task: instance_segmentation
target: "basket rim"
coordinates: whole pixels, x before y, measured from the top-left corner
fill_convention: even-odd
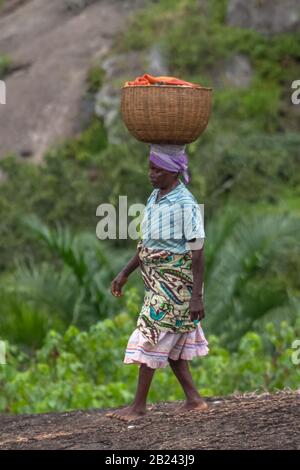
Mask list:
[[[177,89],[194,89],[199,90],[213,91],[213,88],[209,87],[204,87],[200,86],[194,87],[189,86],[165,85],[129,85],[127,86],[122,86],[121,89],[141,88],[152,89],[164,88]]]

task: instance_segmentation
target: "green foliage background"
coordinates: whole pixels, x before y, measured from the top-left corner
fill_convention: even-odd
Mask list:
[[[158,46],[166,58],[171,75],[214,87],[213,108],[210,123],[202,137],[188,147],[192,179],[189,187],[199,202],[205,204],[205,299],[206,317],[202,324],[210,346],[209,356],[192,361],[193,375],[200,392],[206,395],[225,395],[236,391],[265,390],[299,386],[299,365],[292,361],[294,341],[300,338],[299,312],[300,288],[299,226],[300,222],[299,122],[295,118],[290,98],[292,81],[300,78],[300,33],[285,33],[268,37],[252,30],[230,27],[225,23],[227,1],[163,0],[159,2],[149,1],[144,9],[133,15],[127,30],[116,38],[110,54],[125,54],[129,51],[147,52],[153,44]],[[129,278],[124,297],[115,300],[110,293],[110,282],[135,252],[137,240],[98,240],[95,233],[97,222],[96,207],[104,201],[118,207],[119,195],[128,195],[128,205],[138,202],[145,204],[152,189],[147,177],[148,147],[129,136],[119,116],[113,125],[120,142],[112,142],[102,121],[94,117],[86,128],[75,137],[50,148],[39,166],[10,154],[0,161],[0,279],[0,338],[7,343],[7,365],[0,365],[0,412],[29,413],[122,405],[133,398],[137,372],[137,366],[123,366],[122,361],[128,338],[134,327],[143,297],[143,286],[138,271]],[[237,54],[246,54],[254,71],[249,87],[239,89],[227,83],[213,85],[224,65]],[[169,369],[157,372],[150,395],[151,401],[183,399],[182,393]],[[101,64],[91,64],[84,93],[94,94],[107,82]],[[10,59],[0,55],[0,78],[9,72]]]
[[[87,331],[81,331],[73,325],[62,335],[54,330],[49,330],[43,346],[32,359],[18,351],[17,347],[9,347],[8,365],[0,370],[0,380],[2,384],[2,392],[0,401],[1,409],[7,412],[20,413],[34,413],[71,410],[76,408],[115,407],[134,398],[137,365],[123,365],[122,362],[128,338],[134,326],[134,315],[138,314],[136,291],[132,289],[126,293],[126,310],[120,313],[113,319],[107,319],[94,325]],[[218,396],[252,390],[260,392],[267,390],[273,391],[284,387],[297,388],[300,378],[300,371],[293,362],[300,360],[292,343],[300,333],[300,323],[298,319],[294,329],[286,322],[282,322],[276,327],[271,323],[267,324],[262,335],[250,331],[240,338],[237,350],[233,352],[222,346],[217,336],[212,335],[209,339],[211,351],[208,356],[192,360],[192,374],[200,392],[205,396],[213,395]],[[183,399],[182,391],[169,369],[157,370],[149,398],[150,402]]]

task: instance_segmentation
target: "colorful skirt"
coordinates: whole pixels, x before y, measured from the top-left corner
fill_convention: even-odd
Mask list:
[[[181,254],[174,253],[164,250],[157,250],[144,247],[141,239],[137,246],[137,250],[139,258],[141,271],[145,289],[145,293],[143,305],[138,318],[137,326],[143,335],[148,339],[151,344],[157,344],[160,332],[184,333],[194,331],[198,323],[191,321],[189,304],[191,299],[193,286],[192,259],[192,251]]]
[[[140,239],[137,247],[145,291],[144,301],[137,322],[137,327],[130,337],[126,351],[124,363],[144,363],[154,368],[168,366],[168,358],[176,360],[181,358],[189,360],[197,356],[202,356],[208,353],[208,344],[199,321],[191,322],[189,303],[191,298],[193,286],[192,255],[191,251],[181,254],[174,253],[164,250],[156,250],[145,247]]]

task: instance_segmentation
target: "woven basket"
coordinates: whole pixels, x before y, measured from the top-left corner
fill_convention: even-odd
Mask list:
[[[211,101],[212,89],[202,87],[196,88],[190,87],[163,85],[159,85],[147,86],[139,85],[123,87],[121,95],[121,112],[123,120],[128,130],[137,140],[149,143],[172,144],[182,145],[195,141],[204,131],[208,123],[211,110]]]

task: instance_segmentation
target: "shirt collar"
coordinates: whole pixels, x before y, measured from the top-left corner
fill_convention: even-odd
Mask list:
[[[174,193],[175,193],[180,190],[185,186],[183,182],[181,180],[178,185],[161,198],[158,202],[158,205],[162,199],[168,199],[171,203],[174,195]],[[154,203],[156,203],[156,198],[159,190],[158,187],[155,191]]]

